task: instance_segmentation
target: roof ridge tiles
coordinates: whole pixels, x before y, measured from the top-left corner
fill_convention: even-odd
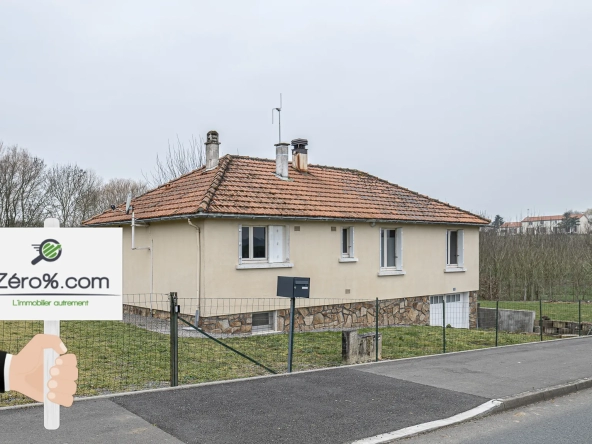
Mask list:
[[[197,211],[199,213],[203,212],[208,210],[211,203],[217,190],[221,183],[223,179],[227,169],[231,162],[233,156],[227,154],[220,159],[218,166],[218,170],[213,178],[210,186],[204,195],[203,199],[198,206]]]

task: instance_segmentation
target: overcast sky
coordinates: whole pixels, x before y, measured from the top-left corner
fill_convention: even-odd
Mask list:
[[[271,109],[279,104],[279,92],[283,93],[282,139],[308,138],[310,163],[360,169],[403,186],[475,212],[498,213],[510,221],[531,214],[557,214],[569,209],[592,208],[592,151],[591,147],[592,75],[592,1],[499,0],[485,1],[418,0],[312,1],[123,1],[40,1],[0,0],[0,141],[25,147],[50,163],[76,163],[105,177],[139,178],[153,167],[157,153],[164,154],[169,139],[199,137],[214,129],[220,133],[221,153],[274,158],[278,127],[271,124]]]

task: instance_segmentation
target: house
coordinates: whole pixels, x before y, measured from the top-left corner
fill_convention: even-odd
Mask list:
[[[501,225],[499,230],[501,234],[520,234],[522,230],[522,222],[506,222]]]
[[[455,316],[447,313],[446,322],[459,327],[475,326],[476,296],[479,285],[479,227],[490,222],[481,217],[357,170],[308,164],[308,142],[304,139],[292,140],[292,162],[289,162],[289,143],[276,144],[276,160],[230,155],[219,157],[218,133],[210,131],[206,143],[206,165],[132,200],[132,214],[126,214],[123,206],[102,213],[85,222],[87,226],[123,226],[124,294],[178,292],[182,313],[199,318],[199,326],[215,333],[253,333],[266,330],[281,331],[287,328],[288,299],[276,297],[277,276],[311,277],[310,299],[298,301],[297,321],[301,330],[373,325],[374,319],[367,313],[375,298],[382,299],[380,314],[386,320],[400,324],[441,325],[443,298]],[[167,310],[167,306],[150,309]]]
[[[521,223],[521,228],[523,233],[541,234],[560,233],[564,233],[566,230],[562,226],[564,215],[554,215],[552,216],[532,216],[524,218]],[[589,222],[587,217],[585,214],[575,213],[570,216],[576,220],[575,226],[571,227],[568,231],[574,234],[583,234],[589,232]]]

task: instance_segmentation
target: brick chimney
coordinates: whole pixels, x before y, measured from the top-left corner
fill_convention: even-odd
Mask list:
[[[217,131],[209,131],[207,134],[207,139],[205,143],[206,149],[206,171],[213,169],[217,167],[219,162],[219,147],[220,143],[218,137],[219,136]]]
[[[285,142],[281,142],[275,145],[276,149],[276,175],[280,178],[284,180],[288,180],[288,152],[290,144]]]
[[[293,139],[291,142],[292,148],[292,166],[297,170],[303,172],[307,172],[308,170],[307,153],[308,151],[306,147],[308,143],[307,139]]]

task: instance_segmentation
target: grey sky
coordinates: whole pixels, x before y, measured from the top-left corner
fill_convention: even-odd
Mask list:
[[[0,11],[0,141],[21,145],[52,163],[75,162],[104,176],[138,178],[153,167],[157,153],[164,154],[169,139],[203,135],[212,128],[220,132],[221,152],[272,158],[278,129],[271,125],[271,108],[279,105],[278,93],[283,92],[282,133],[286,142],[296,137],[309,138],[309,159],[313,163],[361,169],[390,181],[472,211],[503,214],[507,221],[531,213],[547,214],[592,207],[591,189],[592,33],[592,1],[550,1],[445,1],[389,0],[343,1],[37,1],[1,0]]]

